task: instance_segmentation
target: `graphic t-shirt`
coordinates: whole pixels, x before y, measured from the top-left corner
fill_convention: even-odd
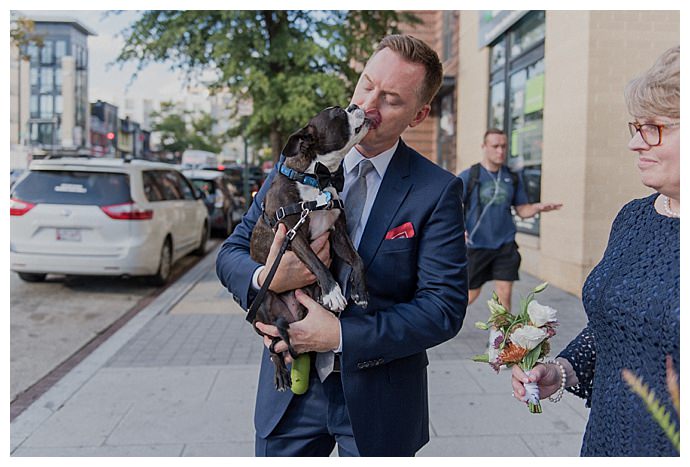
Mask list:
[[[516,229],[511,210],[511,206],[527,205],[528,201],[521,172],[517,175],[518,184],[515,188],[509,170],[504,166],[497,172],[489,172],[481,165],[479,179],[469,197],[463,191],[463,199],[468,199],[469,207],[467,211],[466,228],[469,235],[468,248],[498,249],[504,244],[514,241]],[[467,190],[470,177],[470,168],[460,173],[459,177],[463,180],[464,190]],[[477,201],[477,189],[481,200],[481,211]]]

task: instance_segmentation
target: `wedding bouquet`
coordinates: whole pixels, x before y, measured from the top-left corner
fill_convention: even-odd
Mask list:
[[[516,315],[511,314],[499,301],[494,291],[488,305],[491,314],[487,322],[478,322],[474,325],[480,329],[489,331],[489,344],[487,353],[473,357],[473,361],[488,363],[498,373],[500,367],[504,365],[509,367],[517,363],[523,371],[527,372],[533,368],[539,360],[544,358],[549,352],[550,348],[548,339],[556,334],[555,328],[557,325],[555,309],[539,304],[533,297],[547,288],[548,283],[543,283],[535,288],[526,298],[520,301],[520,312]],[[531,413],[542,413],[537,382],[525,384],[526,394],[525,398]]]

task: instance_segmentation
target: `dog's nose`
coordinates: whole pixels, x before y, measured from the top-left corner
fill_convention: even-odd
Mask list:
[[[351,104],[347,107],[346,111],[349,113],[359,108],[356,104]]]

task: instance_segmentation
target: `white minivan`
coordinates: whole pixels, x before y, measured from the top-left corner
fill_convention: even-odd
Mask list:
[[[168,280],[173,262],[191,252],[204,254],[209,234],[208,213],[200,194],[179,171],[167,164],[136,160],[60,158],[32,161],[27,174],[12,188],[10,203],[10,269],[17,272],[23,280],[31,282],[43,281],[48,273],[61,274],[128,276],[150,276],[152,282],[161,285]]]

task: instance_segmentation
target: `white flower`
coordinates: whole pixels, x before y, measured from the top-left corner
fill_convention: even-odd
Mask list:
[[[540,327],[549,322],[557,321],[556,320],[555,316],[558,311],[548,306],[539,304],[536,300],[532,300],[529,304],[527,308],[528,314],[530,318],[531,323],[536,327]]]
[[[544,340],[547,338],[547,333],[543,329],[528,325],[514,330],[510,336],[510,340],[517,345],[528,350],[532,350]]]
[[[507,313],[507,311],[504,306],[503,306],[496,300],[491,299],[487,303],[492,315],[497,314],[503,314]]]

